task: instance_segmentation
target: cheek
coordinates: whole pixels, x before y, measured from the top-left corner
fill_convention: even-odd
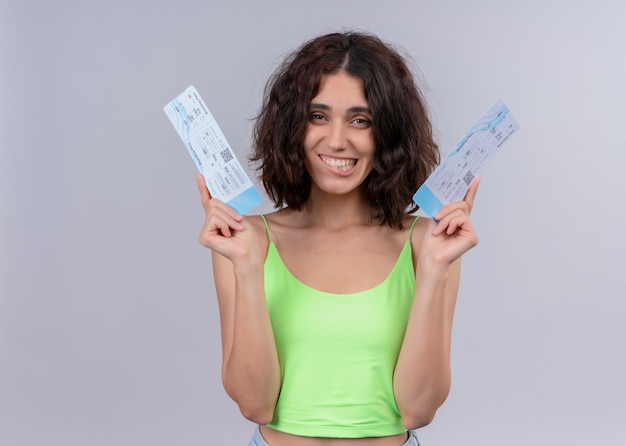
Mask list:
[[[374,170],[375,161],[376,155],[376,150],[372,142],[371,151],[369,152],[368,161],[368,171],[370,172]]]
[[[305,151],[309,151],[316,146],[316,142],[320,139],[319,133],[314,126],[309,125],[305,133],[303,142],[303,146]]]
[[[371,128],[368,132],[364,132],[359,135],[359,144],[363,151],[369,152],[373,154],[375,147],[375,140],[373,132],[372,133]]]
[[[376,151],[375,147],[375,143],[373,137],[365,137],[361,142],[361,147],[363,148],[363,152],[366,154],[373,160]]]

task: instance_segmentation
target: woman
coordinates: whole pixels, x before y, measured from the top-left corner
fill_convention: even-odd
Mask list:
[[[412,195],[440,160],[424,104],[402,56],[374,36],[356,33],[336,33],[314,38],[288,57],[267,85],[264,103],[255,128],[255,160],[260,163],[261,180],[278,210],[265,216],[245,217],[211,196],[201,175],[198,184],[206,216],[199,240],[213,251],[213,266],[220,313],[223,354],[222,378],[224,386],[245,417],[259,425],[250,444],[280,446],[394,446],[419,444],[413,430],[429,423],[450,389],[450,344],[453,314],[459,282],[461,256],[479,241],[468,217],[479,183],[472,184],[464,200],[444,206],[433,220],[413,217]]]

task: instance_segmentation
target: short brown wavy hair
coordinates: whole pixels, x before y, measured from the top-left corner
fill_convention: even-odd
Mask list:
[[[285,205],[296,210],[301,209],[310,196],[311,180],[304,163],[303,143],[309,120],[309,103],[317,94],[322,76],[342,71],[362,80],[366,100],[372,112],[372,126],[375,146],[374,169],[362,184],[372,210],[372,219],[401,229],[404,217],[418,208],[412,200],[413,195],[439,162],[439,153],[423,98],[403,57],[391,46],[372,35],[354,32],[325,34],[309,41],[286,58],[278,69],[270,78],[265,89],[263,104],[254,126],[253,133],[255,152],[250,159],[259,163],[260,178],[269,196],[277,208]]]

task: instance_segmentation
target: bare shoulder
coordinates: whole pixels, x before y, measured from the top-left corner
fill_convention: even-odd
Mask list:
[[[266,225],[264,219],[270,220],[270,217],[267,215],[252,215],[244,217],[249,223],[256,236],[260,239],[267,238],[267,232]]]
[[[255,215],[245,216],[245,221],[244,225],[252,232],[254,239],[258,245],[262,252],[267,252],[269,241],[268,230],[265,222],[264,217],[268,220],[267,216]]]
[[[414,264],[417,264],[417,255],[420,250],[424,236],[427,232],[434,230],[435,225],[432,219],[424,216],[410,216],[410,225],[417,218],[413,227],[413,230],[411,234],[411,242],[413,257]]]
[[[307,224],[306,220],[302,217],[302,213],[285,208],[263,215],[267,223],[266,227],[265,222],[259,215],[257,223],[261,225],[260,229],[262,230],[267,239],[270,235],[273,241],[276,237],[281,238],[286,234],[290,234],[295,230],[306,228]]]
[[[420,241],[427,230],[434,228],[435,224],[431,218],[424,216],[416,216],[410,215],[408,224],[412,224],[413,221],[416,220],[414,226],[413,231],[411,236],[412,242]]]
[[[302,212],[297,211],[287,208],[283,208],[264,215],[270,225],[278,225],[288,227],[296,227],[302,224],[304,220]]]

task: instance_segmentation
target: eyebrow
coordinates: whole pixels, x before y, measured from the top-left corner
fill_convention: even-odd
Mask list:
[[[359,106],[353,106],[355,107],[351,107],[346,111],[349,113],[363,113],[372,114],[371,109],[367,107]],[[331,107],[325,104],[321,103],[310,103],[309,105],[309,109],[319,109],[329,111],[331,111]]]

